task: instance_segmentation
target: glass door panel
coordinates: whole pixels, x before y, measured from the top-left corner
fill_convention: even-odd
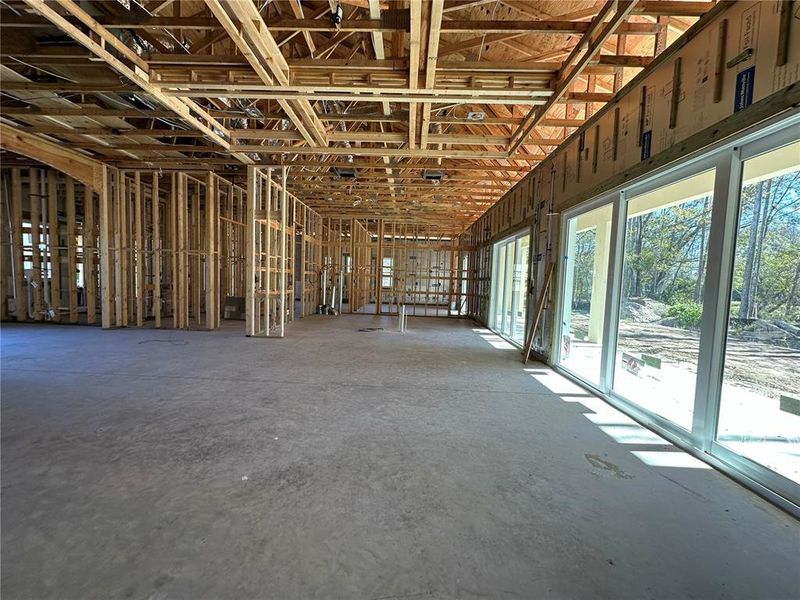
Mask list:
[[[713,169],[631,198],[627,201],[621,298],[613,381],[613,390],[625,399],[667,419],[688,430],[692,428],[705,277],[715,170]]]
[[[564,292],[560,364],[589,382],[600,385],[601,355],[609,258],[611,224],[613,208],[610,204],[568,220],[565,259]]]
[[[505,274],[505,284],[503,292],[502,319],[502,323],[500,329],[500,333],[506,337],[510,337],[511,324],[512,318],[512,304],[513,296],[512,292],[513,286],[513,270],[515,251],[515,247],[513,241],[506,244],[506,261],[504,266]]]
[[[734,262],[732,291],[730,299],[717,441],[732,450],[800,484],[800,141],[744,161]]]
[[[493,275],[490,327],[499,334],[522,345],[525,332],[526,290],[526,281],[528,266],[530,235],[523,235],[497,243],[494,248]]]
[[[503,299],[505,288],[505,277],[506,271],[505,267],[506,259],[506,245],[501,243],[495,246],[493,272],[492,278],[495,283],[492,292],[492,318],[490,323],[490,327],[496,330],[502,329],[503,315]]]
[[[527,302],[527,275],[528,271],[530,236],[526,235],[515,240],[515,251],[514,274],[512,294],[512,316],[510,338],[520,345],[524,343]]]

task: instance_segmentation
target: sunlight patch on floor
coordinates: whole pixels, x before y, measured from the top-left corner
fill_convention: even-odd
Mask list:
[[[706,469],[711,469],[710,465],[683,451],[632,451],[632,453],[643,462],[649,466],[679,468]]]

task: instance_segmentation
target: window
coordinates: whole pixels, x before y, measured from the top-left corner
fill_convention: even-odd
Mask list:
[[[632,198],[627,202],[621,298],[613,388],[621,396],[689,430],[692,426],[703,306],[703,296],[715,170],[712,169]]]
[[[717,439],[722,445],[800,484],[800,303],[800,143],[795,143],[744,161],[735,248],[732,289],[730,296]]]
[[[800,505],[800,204],[800,114],[762,124],[702,156],[697,156],[599,198],[589,206],[565,210],[560,239],[563,262],[559,277],[558,312],[562,322],[552,348],[559,370],[594,386],[604,398],[676,444],[716,458],[718,466],[747,485],[757,482],[762,493],[773,492],[773,500]],[[504,316],[504,305],[498,301],[491,315],[497,320]],[[496,282],[502,282],[503,272],[496,263]]]
[[[562,332],[559,363],[592,384],[600,384],[602,345],[610,244],[611,225],[613,206],[609,204],[568,220],[564,272],[564,308],[562,312]]]
[[[529,234],[522,234],[513,238],[497,243],[494,248],[490,327],[503,336],[521,345],[524,341],[527,306],[527,286],[530,238]]]
[[[382,262],[382,282],[381,284],[383,288],[392,288],[392,271],[393,261],[392,257],[383,257]]]

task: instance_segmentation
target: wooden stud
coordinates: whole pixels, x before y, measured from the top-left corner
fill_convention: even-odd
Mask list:
[[[60,322],[61,318],[60,312],[61,306],[61,274],[60,243],[58,189],[57,171],[49,169],[47,186],[48,192],[48,243],[50,266],[50,307],[54,312],[52,321]]]
[[[161,261],[162,259],[160,223],[160,202],[159,173],[154,171],[152,175],[152,192],[151,196],[152,210],[152,222],[153,232],[152,237],[153,283],[153,311],[156,329],[161,327]]]
[[[144,284],[144,264],[145,260],[143,226],[142,201],[142,191],[141,174],[137,171],[134,176],[134,234],[135,238],[133,246],[134,250],[133,256],[134,260],[135,286],[134,284],[135,298],[136,323],[140,328],[144,322],[144,301],[145,297]]]
[[[776,66],[781,67],[787,64],[788,58],[790,39],[790,33],[792,21],[794,17],[794,0],[782,0],[780,3],[780,18],[778,36],[778,43],[776,61]]]
[[[257,185],[260,185],[260,180],[257,180],[258,174],[254,166],[248,164],[247,171],[247,212],[245,220],[246,226],[246,250],[245,254],[246,264],[246,332],[248,336],[255,336],[255,315],[256,311],[255,300],[255,230],[256,226],[255,215],[255,209],[257,193]]]
[[[112,169],[103,165],[102,169],[104,185],[100,191],[99,212],[100,283],[101,301],[101,322],[104,329],[112,327],[112,289],[110,283],[110,277],[112,270],[112,258],[110,246],[113,242],[112,225],[112,193]]]
[[[678,105],[680,100],[680,95],[682,72],[682,57],[677,57],[674,62],[673,69],[672,91],[671,96],[670,107],[669,128],[674,129],[677,124]]]
[[[647,86],[642,85],[639,107],[638,119],[637,142],[637,147],[641,147],[645,124],[647,105]]]
[[[114,320],[116,326],[121,327],[125,326],[122,298],[124,292],[123,287],[124,280],[123,259],[123,205],[125,182],[125,175],[124,171],[117,171],[115,175],[114,188],[114,215],[112,227],[114,239]]]
[[[87,324],[96,324],[97,278],[97,270],[98,250],[97,235],[95,229],[95,207],[94,190],[88,186],[84,186],[83,246],[82,250],[84,270],[84,290],[86,305]]]
[[[206,328],[210,330],[216,328],[217,309],[216,304],[217,297],[216,280],[216,274],[218,270],[216,259],[217,247],[216,249],[215,228],[216,221],[215,214],[215,209],[218,203],[215,175],[209,171],[206,180],[206,205],[205,209],[206,225],[206,279],[205,302],[205,320]]]
[[[178,315],[176,328],[188,328],[189,322],[189,283],[187,257],[187,228],[188,206],[188,180],[185,173],[177,173],[177,271],[174,275],[178,287],[177,307]]]
[[[27,307],[28,296],[30,291],[25,282],[24,263],[24,243],[22,221],[22,185],[20,168],[16,167],[11,169],[11,192],[12,244],[14,271],[14,296],[16,300],[15,315],[18,322],[28,320]],[[33,203],[34,199],[31,195],[28,200]]]
[[[281,170],[282,174],[281,200],[281,228],[280,261],[280,268],[279,273],[281,278],[280,283],[280,306],[281,308],[279,325],[280,329],[279,337],[284,337],[285,333],[285,326],[287,307],[286,287],[287,279],[287,236],[287,178],[288,168],[284,166]]]
[[[718,32],[718,41],[715,62],[714,81],[713,102],[718,104],[721,100],[723,91],[726,56],[727,30],[728,20],[723,18],[719,25]]]
[[[73,323],[78,322],[78,306],[76,244],[77,244],[75,205],[75,182],[72,177],[66,176],[66,203],[65,207],[66,219],[67,259],[69,310],[69,321]]]

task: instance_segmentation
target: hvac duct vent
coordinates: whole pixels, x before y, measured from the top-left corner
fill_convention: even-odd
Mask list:
[[[355,179],[357,176],[357,172],[355,168],[349,167],[333,167],[333,172],[340,178],[351,179]]]
[[[423,179],[436,183],[438,183],[442,181],[444,177],[444,172],[440,170],[433,170],[425,169],[422,174]]]

